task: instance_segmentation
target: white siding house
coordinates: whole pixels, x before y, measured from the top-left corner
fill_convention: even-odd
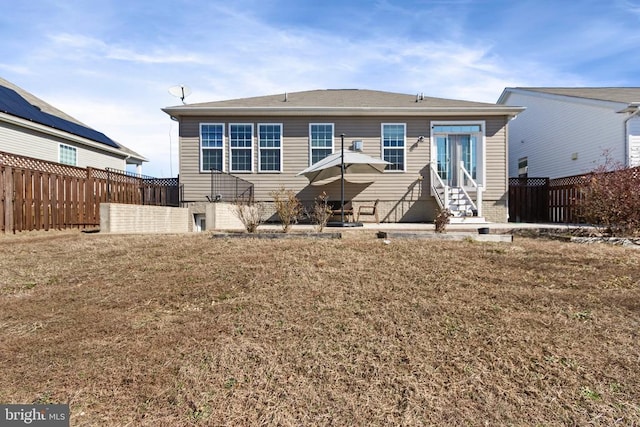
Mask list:
[[[640,88],[505,88],[497,104],[526,107],[525,111],[509,124],[509,176],[549,177],[554,178],[582,174],[590,171],[605,161],[604,154],[608,154],[612,160],[626,166],[640,166],[640,119],[638,108],[640,97]]]
[[[0,78],[0,151],[12,154],[85,168],[90,167],[102,169],[108,168],[120,170],[126,170],[127,165],[135,165],[137,173],[141,173],[141,166],[147,159],[109,138],[105,135],[87,126],[12,83]]]

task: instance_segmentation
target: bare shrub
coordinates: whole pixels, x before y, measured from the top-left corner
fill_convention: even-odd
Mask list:
[[[328,198],[327,194],[323,191],[319,196],[315,198],[314,203],[312,210],[309,215],[312,223],[314,224],[315,228],[318,232],[322,232],[332,214],[332,210],[328,203]]]
[[[434,221],[436,233],[446,233],[446,228],[450,221],[450,217],[454,215],[451,212],[448,208],[440,208],[437,213]]]
[[[280,219],[284,233],[289,231],[292,224],[296,223],[303,212],[303,206],[295,194],[294,190],[288,190],[282,187],[278,190],[270,193],[274,200],[275,209]]]
[[[605,162],[591,173],[585,177],[585,183],[580,195],[578,206],[582,215],[586,221],[601,228],[604,234],[619,237],[630,237],[640,235],[640,168],[629,168],[611,160],[610,156],[605,153]]]
[[[247,202],[237,201],[233,208],[234,213],[240,220],[243,224],[247,232],[252,233],[256,232],[259,225],[263,223],[265,210],[264,204],[260,202],[255,203],[251,202]]]

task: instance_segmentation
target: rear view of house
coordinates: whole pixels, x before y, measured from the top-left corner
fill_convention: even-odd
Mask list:
[[[527,107],[510,125],[509,142],[509,176],[514,177],[521,176],[553,178],[585,174],[604,162],[604,152],[614,161],[628,167],[640,166],[640,88],[506,88],[497,103],[503,105],[517,105]]]
[[[72,166],[104,169],[108,168],[120,170],[125,170],[127,165],[135,165],[137,174],[141,174],[141,166],[147,159],[111,139],[102,133],[89,127],[12,83],[0,78],[0,152],[8,153]]]
[[[222,199],[215,189],[215,177],[219,174],[231,175],[251,186],[254,199],[267,202],[272,200],[270,193],[283,187],[295,191],[299,199],[308,205],[322,192],[326,192],[332,200],[340,200],[340,186],[338,180],[318,187],[311,184],[300,172],[344,147],[390,162],[383,172],[345,185],[345,199],[349,200],[355,210],[361,205],[370,206],[377,202],[380,220],[386,222],[415,222],[432,221],[439,207],[451,209],[460,221],[485,218],[491,221],[506,221],[507,214],[507,123],[523,108],[368,90],[348,90],[317,90],[169,107],[162,110],[179,122],[180,148],[180,181],[183,188],[183,202],[195,209],[209,201]]]

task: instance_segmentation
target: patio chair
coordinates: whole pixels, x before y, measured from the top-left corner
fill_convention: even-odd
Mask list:
[[[354,210],[351,201],[345,201],[344,206],[344,215],[346,220],[349,221],[349,219],[353,220],[354,214]],[[338,201],[334,202],[329,202],[332,214],[332,216],[341,216],[341,202]]]
[[[379,202],[378,198],[374,203],[373,205],[360,205],[358,208],[357,216],[356,221],[360,221],[360,216],[363,215],[369,215],[374,216],[376,223],[379,224],[379,218],[378,211],[377,207]]]

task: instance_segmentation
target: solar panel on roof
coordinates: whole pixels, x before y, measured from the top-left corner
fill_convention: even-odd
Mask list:
[[[4,86],[0,86],[0,111],[15,116],[57,129],[107,145],[116,148],[120,148],[119,145],[102,133],[90,128],[72,122],[42,111],[30,103],[13,90]]]

